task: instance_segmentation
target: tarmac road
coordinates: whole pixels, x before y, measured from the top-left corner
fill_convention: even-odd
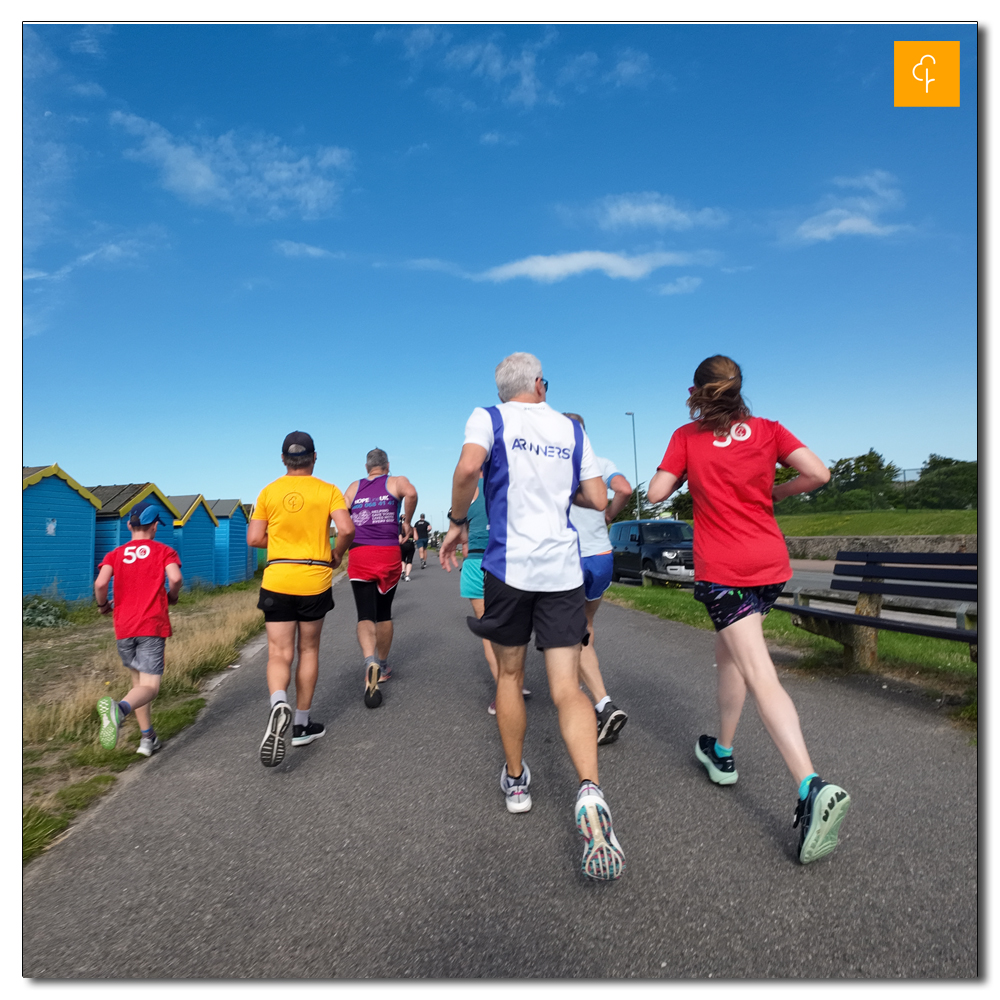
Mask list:
[[[495,720],[484,711],[493,693],[479,642],[467,631],[457,578],[433,563],[401,586],[395,605],[397,634],[382,708],[366,710],[352,596],[345,582],[334,587],[337,607],[327,618],[314,716],[327,724],[327,735],[309,747],[292,749],[281,766],[265,770],[257,757],[267,712],[264,648],[249,653],[214,691],[198,722],[137,767],[24,874],[23,975],[42,978],[296,978],[437,977],[558,978],[973,977],[977,975],[977,749],[927,700],[871,678],[831,679],[784,674],[819,773],[849,789],[853,801],[836,854],[804,868],[795,862],[794,784],[749,704],[737,739],[738,785],[713,786],[692,754],[696,737],[715,726],[712,634],[610,605],[598,614],[597,646],[609,692],[631,716],[618,743],[600,749],[601,776],[628,865],[619,882],[594,884],[579,873],[581,844],[572,819],[576,782],[546,690],[541,654],[529,651],[527,760],[532,770],[532,811],[508,815],[497,780],[503,761]]]

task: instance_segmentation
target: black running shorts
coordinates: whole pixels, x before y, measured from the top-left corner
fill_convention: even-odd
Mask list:
[[[588,642],[584,585],[567,591],[557,592],[533,592],[517,590],[486,571],[484,575],[484,594],[485,610],[482,618],[466,617],[469,628],[477,635],[503,646],[515,647],[527,645],[534,630],[536,649],[569,647]]]
[[[391,611],[393,599],[396,591],[395,585],[385,594],[379,593],[377,581],[367,581],[351,580],[357,611],[358,621],[371,621],[376,622],[391,621],[392,616]]]
[[[318,594],[312,595],[293,595],[280,593],[261,588],[257,607],[264,612],[265,622],[315,621],[324,618],[326,614],[334,608],[334,602],[330,588]]]

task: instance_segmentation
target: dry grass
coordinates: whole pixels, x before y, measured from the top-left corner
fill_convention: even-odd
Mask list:
[[[174,635],[167,641],[165,666],[160,697],[198,692],[198,678],[232,663],[238,648],[261,628],[262,616],[256,605],[258,595],[255,589],[220,594],[207,600],[196,610],[173,618]],[[120,699],[130,687],[130,674],[122,667],[116,647],[99,651],[75,673],[74,678],[49,687],[40,700],[24,703],[22,738],[26,744],[39,743],[54,735],[69,737],[93,734],[95,703],[105,693]]]

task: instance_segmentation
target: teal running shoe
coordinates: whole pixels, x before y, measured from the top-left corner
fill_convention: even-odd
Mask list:
[[[808,864],[829,854],[837,847],[839,830],[850,806],[850,797],[845,790],[816,776],[811,780],[807,798],[798,800],[792,828],[800,827],[799,860],[801,864]]]

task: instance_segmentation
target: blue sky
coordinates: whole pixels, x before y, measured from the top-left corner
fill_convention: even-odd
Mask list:
[[[321,457],[316,473],[346,488],[376,445],[418,486],[421,510],[437,525],[449,503],[451,475],[471,408],[496,402],[492,368],[510,351],[529,350],[542,358],[552,406],[582,412],[596,449],[634,478],[629,410],[635,411],[640,480],[649,480],[673,429],[688,419],[684,401],[695,366],[718,351],[739,360],[754,413],[781,420],[827,462],[875,448],[902,467],[918,467],[931,451],[967,460],[977,454],[977,227],[976,36],[974,26],[813,25],[595,26],[35,26],[25,29],[24,463],[58,463],[84,484],[154,480],[165,492],[249,500],[279,473],[280,439],[292,428],[311,431]],[[893,108],[893,40],[958,39],[962,44],[961,108]]]

